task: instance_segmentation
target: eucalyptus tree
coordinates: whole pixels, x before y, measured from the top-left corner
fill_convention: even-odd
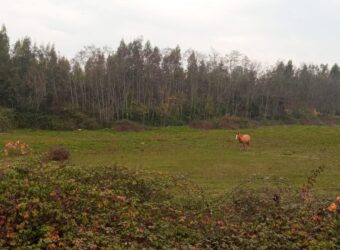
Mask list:
[[[171,124],[187,122],[194,119],[209,119],[226,115],[233,115],[254,119],[286,119],[292,116],[298,117],[310,112],[336,115],[340,115],[340,71],[339,66],[305,64],[298,67],[290,61],[280,61],[272,67],[262,67],[237,51],[232,51],[226,55],[222,56],[214,51],[206,57],[191,49],[183,55],[179,46],[162,50],[141,39],[136,39],[128,43],[122,40],[116,50],[100,49],[93,46],[85,47],[71,61],[57,53],[53,45],[42,46],[32,45],[30,38],[19,39],[11,48],[5,26],[0,29],[0,106],[12,107],[20,113],[27,112],[35,113],[40,112],[50,115],[63,116],[65,110],[80,111],[95,118],[104,126],[109,126],[114,120],[129,119],[154,124]]]
[[[14,103],[13,97],[12,90],[10,82],[10,72],[11,68],[10,61],[10,53],[9,38],[7,34],[6,27],[3,25],[0,31],[0,105],[9,107],[13,106],[13,101]]]

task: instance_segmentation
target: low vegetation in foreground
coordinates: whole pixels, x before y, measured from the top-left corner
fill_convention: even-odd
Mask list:
[[[0,249],[167,249],[171,248],[200,249],[338,249],[340,245],[340,198],[338,162],[339,138],[339,127],[309,126],[278,126],[243,130],[253,136],[254,140],[250,149],[241,151],[233,130],[202,130],[179,127],[153,129],[140,132],[118,132],[109,130],[60,132],[50,131],[16,130],[0,136],[3,153],[0,158]]]
[[[180,176],[170,176],[159,173],[150,173],[133,171],[123,167],[111,166],[100,166],[96,168],[54,163],[56,162],[43,163],[38,159],[11,162],[0,174],[0,249],[111,249],[128,248],[135,249],[148,248],[167,249],[172,248],[195,249],[300,249],[304,248],[317,249],[335,249],[340,247],[340,197],[314,197],[311,189],[318,175],[323,171],[322,167],[313,171],[301,188],[292,188],[280,180],[254,179],[236,188],[227,195],[221,195],[215,200],[199,188]],[[261,186],[255,183],[260,180]]]

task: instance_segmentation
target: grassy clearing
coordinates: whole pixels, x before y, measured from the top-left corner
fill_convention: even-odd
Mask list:
[[[319,177],[316,187],[320,192],[331,194],[340,192],[340,127],[312,126],[274,126],[240,131],[252,135],[253,141],[251,149],[243,152],[234,137],[236,131],[226,130],[196,130],[185,127],[173,127],[154,129],[142,132],[116,132],[109,130],[61,132],[52,131],[16,130],[10,133],[0,134],[0,145],[4,145],[7,141],[21,140],[27,143],[37,152],[45,152],[53,145],[63,145],[71,151],[71,164],[95,166],[114,163],[132,168],[138,168],[175,174],[184,174],[195,182],[213,192],[219,192],[228,191],[252,176],[260,176],[265,178],[278,177],[295,186],[302,184],[310,171],[321,165],[326,165],[326,171]],[[2,165],[9,161],[1,156]]]

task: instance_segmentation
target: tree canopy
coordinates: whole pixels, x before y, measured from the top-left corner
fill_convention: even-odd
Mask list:
[[[68,110],[80,112],[96,119],[99,124],[106,126],[117,120],[128,119],[155,125],[170,124],[182,124],[191,120],[208,119],[225,115],[232,115],[252,119],[283,119],[290,114],[298,115],[301,110],[312,110],[325,114],[340,115],[340,69],[336,63],[332,66],[324,65],[304,64],[296,67],[292,61],[280,61],[270,67],[265,68],[235,50],[225,56],[215,53],[205,55],[193,50],[182,52],[179,46],[175,48],[160,49],[149,42],[145,42],[140,38],[127,43],[123,39],[115,51],[110,51],[91,46],[86,47],[70,60],[56,53],[54,46],[37,46],[27,37],[17,41],[11,48],[5,26],[0,30],[0,106],[11,108],[20,113],[44,113],[52,115],[59,115]]]

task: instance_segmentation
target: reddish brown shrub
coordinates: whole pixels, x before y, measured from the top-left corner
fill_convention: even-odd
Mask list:
[[[51,148],[47,154],[44,159],[46,161],[65,161],[69,159],[70,158],[70,154],[68,150],[61,146],[57,146],[52,148]]]
[[[255,127],[258,125],[254,122],[256,121],[251,121],[247,119],[235,116],[225,116],[219,120],[218,123],[218,128],[228,129],[232,129],[247,128]]]
[[[189,125],[191,128],[200,129],[215,129],[217,128],[215,123],[211,121],[207,120],[194,120],[196,121],[191,121],[189,124]]]
[[[139,123],[128,120],[121,120],[114,123],[113,129],[117,131],[143,131],[144,129],[143,125],[139,124]]]

